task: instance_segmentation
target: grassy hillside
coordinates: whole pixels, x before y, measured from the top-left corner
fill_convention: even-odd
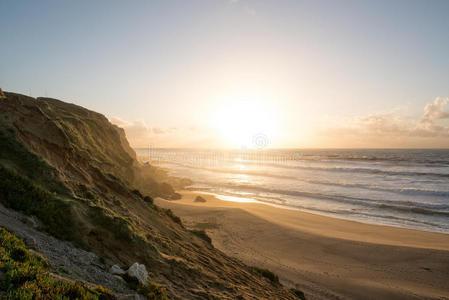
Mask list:
[[[11,233],[0,227],[0,274],[4,277],[0,281],[0,290],[4,293],[2,297],[13,300],[42,299],[72,299],[103,300],[114,299],[111,292],[101,287],[89,287],[80,283],[58,279],[49,272],[49,265],[46,259],[41,256],[30,253],[25,246],[24,242]]]

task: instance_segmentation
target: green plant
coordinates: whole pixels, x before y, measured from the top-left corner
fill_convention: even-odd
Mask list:
[[[43,222],[43,230],[58,238],[66,240],[73,240],[74,236],[74,232],[76,225],[72,217],[72,212],[70,203],[57,197],[55,193],[51,193],[33,183],[30,179],[20,175],[13,171],[0,166],[0,202],[7,207],[21,211],[28,215],[35,215]]]
[[[269,280],[272,284],[279,285],[280,285],[279,279],[278,276],[269,270],[256,267],[253,267],[254,270],[261,275]]]
[[[302,300],[306,300],[306,298],[304,292],[301,291],[297,289],[293,288],[291,288],[290,291],[293,295]]]
[[[165,290],[165,288],[154,282],[148,280],[147,283],[149,284],[145,285],[140,284],[137,289],[137,292],[149,298],[149,299],[160,300],[167,300],[170,298],[166,295]]]
[[[190,230],[191,232],[200,238],[211,244],[212,242],[211,238],[210,238],[204,230]]]
[[[71,299],[102,300],[114,299],[112,293],[100,286],[93,288],[87,287],[80,283],[76,282],[56,280],[49,274],[49,263],[43,257],[31,254],[26,248],[24,242],[8,231],[0,227],[0,272],[5,273],[4,280],[0,281],[0,290],[5,291],[7,295],[6,299],[16,300],[28,299]]]
[[[169,298],[166,294],[165,292],[165,288],[156,283],[149,280],[147,280],[147,284],[145,285],[141,284],[136,278],[131,277],[126,274],[125,274],[123,278],[124,278],[130,288],[135,290],[140,294],[145,296],[152,300],[169,300]]]
[[[117,239],[123,240],[128,242],[134,240],[134,235],[132,231],[129,226],[130,226],[128,221],[121,217],[108,214],[104,208],[97,206],[89,206],[88,210],[88,214],[90,218],[95,225],[99,226],[108,231],[112,232]]]
[[[140,191],[136,189],[132,190],[132,193],[141,199],[142,199],[144,198]]]
[[[154,203],[153,199],[149,196],[146,196],[142,199],[146,202],[152,204]]]
[[[20,171],[22,175],[34,181],[43,186],[47,189],[62,194],[69,194],[69,190],[65,186],[60,180],[56,170],[48,165],[42,158],[30,152],[20,143],[13,137],[14,133],[14,129],[8,128],[5,132],[0,130],[0,160],[4,160],[11,161]]]
[[[182,226],[183,226],[181,219],[177,216],[175,215],[171,209],[164,209],[165,213],[176,223]]]

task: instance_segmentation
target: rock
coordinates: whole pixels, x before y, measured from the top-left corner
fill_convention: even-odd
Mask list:
[[[121,283],[123,284],[127,284],[124,278],[118,275],[113,275],[113,277]]]
[[[206,202],[206,199],[202,198],[204,197],[198,196],[197,196],[194,201],[195,202],[204,202],[202,203]]]
[[[1,88],[0,89],[0,99],[5,98],[6,98],[6,97]]]
[[[37,229],[42,227],[42,224],[37,217],[33,215],[34,216],[30,216],[26,217],[25,223],[33,228]]]
[[[28,247],[32,247],[35,248],[38,244],[37,240],[33,237],[28,235],[23,237],[25,243]]]
[[[147,280],[148,276],[148,273],[144,264],[140,264],[136,262],[128,269],[126,273],[129,277],[137,279],[141,284],[146,285],[148,284]]]
[[[114,275],[124,275],[126,272],[123,270],[117,265],[112,265],[109,271],[109,272]]]

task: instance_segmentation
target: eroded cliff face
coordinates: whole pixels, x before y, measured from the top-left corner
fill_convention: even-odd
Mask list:
[[[43,98],[36,99],[16,94],[6,93],[7,98],[2,101],[0,111],[0,120],[2,127],[7,128],[19,142],[32,152],[46,160],[50,165],[58,170],[62,180],[76,193],[81,190],[83,185],[104,191],[108,190],[103,185],[108,178],[99,178],[103,176],[109,176],[111,180],[115,177],[126,184],[132,183],[137,165],[134,152],[127,143],[123,130],[113,125],[102,115],[77,106],[53,99]]]
[[[8,207],[35,215],[48,224],[46,231],[61,238],[72,241],[81,247],[89,249],[105,259],[107,265],[120,264],[127,267],[135,261],[146,264],[149,271],[150,279],[163,285],[171,297],[181,299],[295,299],[292,295],[279,285],[271,283],[251,268],[217,250],[207,241],[185,229],[180,220],[169,211],[159,208],[143,196],[149,195],[153,196],[173,192],[152,176],[151,167],[142,168],[137,161],[134,152],[129,146],[123,130],[113,125],[102,115],[75,105],[48,98],[34,98],[12,93],[5,93],[6,98],[0,99],[0,174],[4,180],[0,187],[1,202]],[[135,191],[137,185],[141,193]]]

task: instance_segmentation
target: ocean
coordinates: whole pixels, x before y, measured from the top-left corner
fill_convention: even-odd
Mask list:
[[[160,149],[135,149],[139,157],[161,167],[169,169],[170,175],[189,178],[194,182],[190,189],[211,193],[224,200],[237,201],[256,201],[338,218],[360,221],[366,223],[387,225],[436,232],[449,233],[449,150],[394,150],[390,149],[374,150],[249,150],[234,151]]]

